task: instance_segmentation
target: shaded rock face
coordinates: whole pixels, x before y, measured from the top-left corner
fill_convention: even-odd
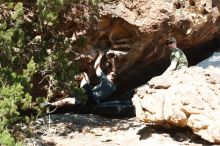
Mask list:
[[[184,69],[169,73],[165,75],[159,76],[152,79],[145,85],[137,89],[136,93],[132,99],[134,105],[136,110],[136,116],[144,122],[149,123],[154,123],[165,126],[170,126],[174,125],[182,127],[190,127],[196,134],[200,135],[204,139],[216,143],[220,143],[220,120],[219,116],[220,112],[220,68],[213,68],[203,69],[199,67],[192,67],[188,69]]]
[[[114,50],[128,51],[128,54],[123,58],[117,62],[117,67],[120,85],[125,88],[135,82],[145,81],[153,76],[158,75],[167,67],[169,62],[164,60],[165,58],[169,56],[169,52],[165,45],[165,41],[168,36],[175,36],[178,42],[178,46],[190,56],[190,50],[199,49],[211,40],[219,36],[220,24],[219,26],[220,16],[219,10],[220,6],[220,1],[214,0],[191,0],[187,1],[167,0],[146,0],[142,1],[138,0],[134,1],[126,0],[116,2],[108,3],[102,5],[103,9],[99,11],[103,16],[100,21],[98,30],[102,32],[101,35],[105,35],[107,39],[97,37],[96,44],[105,41],[110,42],[111,46],[106,45]],[[121,47],[114,45],[123,40],[126,40]],[[140,78],[144,76],[149,76],[149,78]],[[205,49],[214,49],[208,47]],[[108,19],[105,18],[109,15]],[[200,55],[197,52],[196,55]]]
[[[67,22],[62,27],[64,34],[70,37],[74,40],[76,36],[84,35],[87,36],[87,43],[84,48],[81,49],[81,53],[89,55],[81,60],[84,71],[90,72],[90,76],[94,76],[93,64],[96,57],[96,50],[101,49],[106,52],[110,50],[117,54],[116,63],[118,78],[117,82],[119,90],[127,90],[144,83],[154,76],[159,75],[165,70],[169,63],[169,59],[168,57],[170,53],[165,44],[165,41],[168,36],[172,36],[176,37],[178,43],[178,47],[182,49],[186,54],[189,60],[190,65],[194,65],[206,57],[208,52],[212,51],[220,45],[220,0],[187,0],[183,1],[175,0],[137,0],[133,1],[129,0],[123,0],[121,1],[109,1],[99,4],[99,16],[95,17],[93,11],[85,6],[73,6],[68,13],[70,17],[64,18],[63,22]],[[76,19],[77,15],[81,15],[85,15],[88,21],[78,24]],[[103,68],[107,68],[105,64],[102,64]]]

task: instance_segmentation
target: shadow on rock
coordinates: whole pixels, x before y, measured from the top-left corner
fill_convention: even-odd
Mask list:
[[[50,115],[51,125],[59,125],[63,127],[64,127],[65,130],[69,130],[67,131],[65,131],[66,135],[68,132],[75,131],[82,132],[91,131],[92,129],[99,128],[110,128],[112,132],[113,131],[122,130],[127,130],[130,128],[138,128],[140,125],[140,123],[135,122],[135,118],[114,119],[110,118],[100,117],[102,116],[91,115],[83,114],[85,115],[73,114],[64,114],[66,115],[58,114]]]
[[[208,145],[213,145],[213,144],[203,139],[199,136],[193,133],[193,132],[190,128],[186,127],[183,128],[181,127],[166,128],[162,126],[156,125],[147,125],[147,126],[139,130],[137,134],[140,135],[139,139],[142,140],[150,138],[152,135],[153,134],[167,135],[176,141],[181,142],[187,141],[187,143],[195,143],[210,146]]]
[[[56,109],[54,113],[55,114],[74,113],[77,114],[91,114],[100,115],[105,117],[118,118],[133,117],[135,116],[134,107],[131,102],[131,100],[122,101],[116,100],[118,101],[110,101],[104,102],[100,104],[96,105],[82,105],[77,106],[73,105],[74,106],[68,105]],[[51,110],[53,110],[52,108]]]

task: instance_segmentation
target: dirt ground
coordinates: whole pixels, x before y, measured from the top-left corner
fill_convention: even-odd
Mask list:
[[[152,146],[161,145],[166,146],[193,145],[191,146],[213,145],[197,136],[188,128],[180,128],[176,127],[171,129],[166,129],[160,126],[143,124],[134,117],[132,118],[116,119],[108,118],[90,114],[57,114],[55,115],[48,115],[43,118],[38,119],[37,121],[33,123],[34,131],[33,138],[26,140],[27,146],[87,146],[85,145],[92,146],[144,146],[148,145]]]

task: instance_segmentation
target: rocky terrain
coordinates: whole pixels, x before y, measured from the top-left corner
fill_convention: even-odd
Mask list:
[[[92,115],[51,115],[50,125],[47,120],[41,119],[33,125],[35,129],[33,139],[27,139],[27,145],[90,145],[94,146],[105,145],[119,145],[121,146],[146,145],[211,145],[214,143],[220,143],[219,109],[220,81],[219,69],[211,68],[205,70],[201,68],[192,67],[188,69],[169,73],[159,77],[169,64],[169,52],[164,42],[168,36],[172,36],[176,37],[178,45],[186,54],[189,61],[190,66],[196,64],[207,57],[220,46],[220,0],[134,0],[136,1],[125,0],[121,1],[104,1],[98,5],[99,16],[84,24],[93,25],[94,31],[83,29],[75,30],[75,25],[73,25],[74,17],[83,13],[90,18],[90,11],[83,4],[79,7],[75,6],[65,13],[69,16],[61,27],[66,35],[74,40],[77,36],[84,35],[87,37],[87,44],[79,52],[83,54],[78,60],[82,68],[88,72],[90,77],[94,75],[94,71],[92,67],[96,54],[97,48],[106,51],[113,52],[117,55],[116,60],[118,92],[123,93],[144,84],[144,86],[138,88],[132,100],[136,110],[136,115],[140,122],[135,118],[115,119],[110,119]],[[84,11],[76,11],[78,9]],[[103,63],[102,66],[107,65]]]
[[[167,129],[163,127],[157,126],[150,124],[146,125],[134,118],[115,119],[85,114],[87,115],[69,114],[61,115],[57,115],[50,115],[50,124],[47,116],[38,120],[37,122],[33,123],[35,129],[33,139],[27,139],[26,144],[28,146],[65,146],[81,146],[85,145],[96,146],[143,146],[148,145],[157,146],[155,145],[173,146],[188,145],[192,146],[213,145],[197,136],[188,128],[182,128],[176,127],[171,129]]]
[[[193,131],[195,133],[201,136],[202,138],[214,143],[220,143],[220,121],[219,117],[220,111],[219,104],[220,106],[220,69],[212,67],[213,68],[203,69],[199,67],[189,67],[191,68],[179,70],[165,74],[161,76],[155,77],[150,80],[146,85],[141,87],[137,89],[137,92],[134,96],[132,100],[136,110],[136,116],[144,122],[149,123],[153,123],[169,127],[173,125],[183,127],[190,127]]]
[[[118,81],[117,81],[121,91],[127,90],[147,81],[154,76],[162,73],[168,65],[169,61],[168,60],[169,52],[165,44],[165,41],[169,35],[176,37],[178,45],[186,54],[189,60],[190,65],[194,65],[203,59],[206,58],[209,52],[213,52],[219,46],[220,30],[219,21],[220,23],[220,2],[217,0],[187,0],[183,1],[175,0],[136,0],[134,1],[126,0],[120,1],[108,1],[99,4],[99,16],[95,29],[96,31],[90,37],[88,34],[88,44],[84,51],[86,53],[92,58],[94,58],[94,50],[99,49],[114,51],[117,55],[116,65],[118,77]]]
[[[219,144],[219,102],[220,80],[219,68],[210,67],[206,69],[194,66],[189,68],[176,71],[152,78],[147,84],[136,89],[136,93],[132,99],[136,113],[136,117],[118,118],[98,116],[91,114],[75,114],[71,113],[67,114],[48,114],[32,123],[33,134],[32,138],[26,140],[26,145],[31,146],[36,145],[41,146],[45,145],[68,146],[88,145],[95,146],[103,145],[110,146],[131,146],[135,145],[139,146],[150,145],[165,145],[169,146],[190,145],[196,146],[205,145],[215,145]]]

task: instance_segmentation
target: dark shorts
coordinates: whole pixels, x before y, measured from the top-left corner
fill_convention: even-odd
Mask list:
[[[92,86],[89,84],[85,84],[82,88],[85,90],[88,97],[87,103],[85,104],[98,104],[99,102],[99,101],[94,95],[92,90]]]

